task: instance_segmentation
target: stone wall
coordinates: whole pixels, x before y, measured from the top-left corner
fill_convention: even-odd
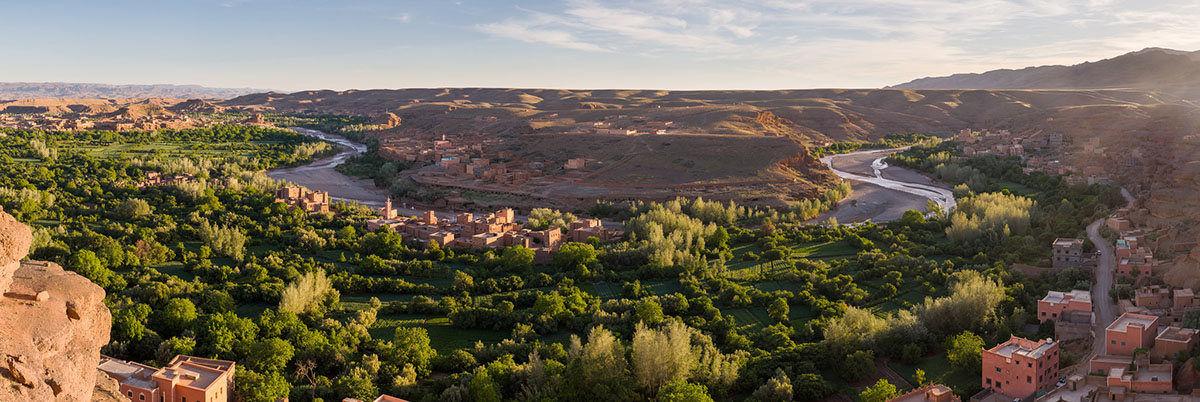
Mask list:
[[[28,253],[32,238],[30,229],[0,210],[0,319],[0,401],[91,401],[96,394],[96,379],[100,348],[108,343],[111,323],[110,312],[103,302],[105,291],[80,275],[70,272],[53,263],[21,261]]]

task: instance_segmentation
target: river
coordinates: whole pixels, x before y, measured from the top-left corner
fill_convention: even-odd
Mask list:
[[[268,176],[275,179],[289,181],[310,189],[329,192],[334,200],[357,202],[364,205],[382,207],[388,196],[386,190],[377,188],[371,180],[359,179],[347,176],[337,171],[335,167],[343,163],[352,157],[364,153],[368,150],[365,145],[359,144],[340,136],[303,128],[290,128],[294,131],[332,143],[342,149],[339,153],[331,157],[320,159],[306,165],[291,168],[270,170]]]
[[[953,210],[957,205],[952,190],[922,174],[903,168],[890,166],[885,162],[888,155],[907,149],[907,147],[881,150],[869,150],[826,156],[819,160],[826,165],[840,178],[851,181],[853,192],[833,210],[816,219],[822,221],[832,217],[843,223],[868,221],[883,222],[899,219],[908,210],[925,211],[927,200],[933,200],[945,211]]]
[[[908,209],[924,211],[927,199],[932,199],[945,210],[952,210],[956,204],[951,190],[918,173],[902,168],[889,166],[884,159],[889,155],[907,148],[896,148],[883,150],[871,150],[828,156],[820,159],[838,176],[852,182],[853,193],[834,210],[818,218],[821,222],[833,216],[842,223],[870,221],[883,222],[899,219]],[[366,145],[353,142],[341,136],[303,128],[290,128],[300,133],[332,143],[342,149],[337,155],[317,160],[307,165],[268,171],[268,177],[289,181],[313,190],[326,191],[336,200],[357,202],[363,205],[382,207],[388,196],[388,190],[377,188],[371,180],[353,178],[338,172],[335,168],[352,157],[367,152]],[[395,206],[399,214],[416,216],[423,211],[398,203]],[[439,216],[449,218],[453,212],[437,211]],[[605,226],[620,226],[615,222],[605,222]]]

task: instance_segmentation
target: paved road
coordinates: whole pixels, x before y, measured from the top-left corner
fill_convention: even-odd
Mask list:
[[[1092,298],[1094,309],[1094,341],[1091,353],[1085,358],[1089,360],[1093,356],[1104,353],[1106,340],[1105,335],[1105,330],[1115,319],[1116,305],[1108,293],[1113,284],[1116,261],[1114,245],[1100,235],[1099,229],[1106,219],[1100,219],[1090,224],[1087,228],[1088,237],[1096,246],[1100,254],[1097,259],[1094,285],[1092,289]],[[1122,188],[1122,195],[1130,205],[1134,201],[1133,197],[1126,189]],[[1089,364],[1089,372],[1091,372],[1090,363]]]
[[[935,182],[926,176],[904,168],[890,166],[885,162],[888,155],[907,149],[903,147],[883,150],[869,150],[828,156],[821,158],[821,162],[827,165],[836,175],[851,182],[853,189],[851,196],[841,202],[835,210],[818,218],[817,221],[826,220],[830,217],[837,218],[839,222],[859,222],[868,220],[876,222],[883,222],[897,219],[910,209],[922,211],[926,208],[926,200],[933,200],[946,211],[951,210],[957,205],[951,190]]]

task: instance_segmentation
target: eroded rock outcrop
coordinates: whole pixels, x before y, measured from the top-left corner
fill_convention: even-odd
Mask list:
[[[48,262],[19,262],[27,255],[32,238],[29,228],[0,210],[0,286],[0,361],[0,401],[88,401],[93,399],[100,348],[109,341],[111,318],[108,308],[103,304],[104,290],[81,276]]]

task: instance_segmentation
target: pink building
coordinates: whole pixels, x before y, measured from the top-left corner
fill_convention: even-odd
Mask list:
[[[1125,258],[1121,258],[1117,267],[1117,273],[1124,276],[1132,278],[1134,275],[1134,269],[1137,268],[1137,276],[1140,278],[1149,278],[1153,273],[1153,269],[1152,265],[1153,259],[1152,257],[1127,257]]]
[[[1111,390],[1122,386],[1124,392],[1135,393],[1167,393],[1172,391],[1172,377],[1173,370],[1171,364],[1139,364],[1137,370],[1131,371],[1126,368],[1113,368],[1109,373],[1106,384]]]
[[[1159,361],[1163,359],[1174,359],[1177,353],[1189,351],[1197,345],[1197,335],[1200,331],[1193,329],[1181,328],[1172,326],[1164,329],[1156,336],[1151,353],[1151,357]]]
[[[1044,339],[1037,342],[1014,336],[1009,340],[991,349],[982,351],[982,387],[1012,398],[1023,398],[1052,389],[1058,378],[1059,344],[1051,339]]]
[[[1132,313],[1125,313],[1105,329],[1106,341],[1106,355],[1113,355],[1132,356],[1135,349],[1142,348],[1149,348],[1153,345],[1155,337],[1158,333],[1158,317],[1148,315]]]
[[[1065,312],[1085,312],[1089,313],[1092,311],[1091,296],[1089,292],[1082,290],[1074,290],[1070,292],[1063,292],[1051,291],[1042,299],[1038,303],[1038,317],[1041,322],[1048,320],[1053,320],[1058,321],[1060,316]]]
[[[120,392],[134,402],[226,402],[235,400],[232,394],[234,389],[235,363],[231,361],[215,360],[180,355],[175,357],[167,367],[158,369],[133,362],[127,362],[103,356],[97,368],[118,382]]]

